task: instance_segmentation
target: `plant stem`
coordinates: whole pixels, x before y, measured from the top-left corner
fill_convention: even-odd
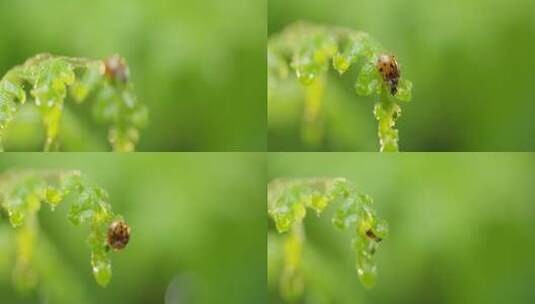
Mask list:
[[[280,283],[281,293],[285,300],[291,302],[297,301],[302,296],[304,289],[304,284],[302,272],[301,270],[303,245],[305,237],[303,222],[297,222],[292,225],[291,229],[284,241],[284,266]]]
[[[309,85],[304,86],[305,96],[304,111],[302,131],[302,136],[303,142],[311,146],[315,146],[319,145],[323,137],[323,129],[321,115],[322,101],[325,89],[325,76],[315,78]]]
[[[44,145],[44,151],[47,152],[54,151],[58,149],[57,137],[62,110],[62,105],[56,105],[51,109],[47,109],[43,114],[43,123],[45,127],[46,133],[46,139]]]
[[[33,271],[33,258],[35,250],[34,249],[36,243],[38,231],[38,221],[35,211],[28,215],[24,224],[17,230],[16,234],[17,252],[15,266],[13,270],[13,278],[16,288],[21,292],[27,292],[35,288],[38,282],[37,274]]]

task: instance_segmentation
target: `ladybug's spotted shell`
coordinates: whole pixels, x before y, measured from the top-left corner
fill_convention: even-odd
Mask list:
[[[131,229],[125,222],[120,220],[116,220],[109,225],[108,231],[108,235],[107,240],[108,244],[112,249],[116,250],[120,250],[126,247],[129,241]]]
[[[383,79],[388,85],[390,89],[390,93],[394,96],[397,92],[397,88],[400,76],[400,69],[398,64],[394,56],[387,54],[382,54],[378,57],[377,64],[377,68]]]

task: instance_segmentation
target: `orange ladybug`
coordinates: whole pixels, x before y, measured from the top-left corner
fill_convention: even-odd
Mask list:
[[[131,229],[124,221],[120,220],[116,220],[110,224],[108,231],[107,242],[108,242],[108,246],[117,251],[125,248],[129,241],[130,237]]]
[[[378,58],[376,66],[383,79],[389,86],[391,95],[395,95],[397,92],[399,79],[400,77],[400,69],[398,63],[393,55],[385,54],[381,54]]]

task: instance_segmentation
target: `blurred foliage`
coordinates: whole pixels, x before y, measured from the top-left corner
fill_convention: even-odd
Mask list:
[[[271,36],[268,41],[268,110],[271,115],[278,115],[275,111],[270,110],[272,103],[284,103],[286,96],[281,82],[287,81],[289,66],[293,69],[297,78],[304,87],[304,113],[302,131],[302,141],[312,150],[324,141],[323,135],[322,101],[325,89],[325,78],[331,64],[340,76],[347,71],[352,65],[362,64],[354,86],[357,94],[363,96],[372,95],[375,100],[374,114],[379,123],[378,131],[380,150],[390,152],[399,150],[398,145],[399,136],[398,131],[394,128],[396,120],[402,113],[397,101],[410,101],[411,97],[412,82],[400,77],[400,69],[394,58],[391,67],[396,75],[388,73],[380,64],[380,58],[393,58],[390,54],[386,53],[383,47],[366,33],[345,28],[311,24],[304,22],[298,22],[287,27],[280,33]]]
[[[89,2],[78,0],[65,2],[60,0],[8,0],[0,2],[0,26],[3,30],[0,42],[0,75],[4,74],[13,66],[36,54],[45,52],[90,58],[102,58],[117,53],[127,58],[139,101],[145,103],[150,110],[150,124],[142,131],[137,149],[143,151],[265,151],[266,95],[266,68],[265,57],[266,7],[263,1],[205,0],[191,2],[177,1],[122,0],[116,1],[97,0]],[[69,125],[69,129],[59,134],[62,140],[62,149],[69,151],[107,151],[107,131],[104,126],[95,126],[91,121],[92,111],[85,105],[76,106],[67,104],[62,122]],[[10,128],[5,145],[6,151],[39,150],[44,138],[44,132],[36,113],[30,109],[22,109]]]
[[[470,154],[397,154],[381,155],[377,153],[304,153],[290,154],[274,153],[269,155],[268,179],[283,176],[344,176],[360,185],[366,185],[366,192],[373,193],[378,213],[388,220],[390,232],[382,250],[377,252],[377,262],[381,269],[375,288],[368,290],[359,287],[358,278],[354,270],[354,257],[348,249],[349,234],[333,233],[333,226],[321,218],[307,217],[304,222],[308,232],[302,259],[309,262],[303,274],[307,283],[304,303],[507,303],[533,303],[535,299],[532,283],[535,278],[535,263],[532,257],[535,247],[535,236],[532,232],[535,227],[535,191],[532,184],[535,179],[535,156],[530,154],[504,153]],[[268,282],[270,303],[282,303],[278,292],[281,242],[271,221],[268,236]],[[337,211],[327,207],[323,212],[325,216],[334,216]]]
[[[45,136],[44,151],[58,151],[61,144],[57,137],[60,132],[60,124],[65,128],[70,127],[61,123],[61,119],[68,87],[76,103],[81,103],[90,95],[95,102],[92,111],[96,119],[110,124],[108,138],[115,151],[129,152],[134,150],[139,137],[138,128],[145,126],[147,122],[148,110],[142,103],[138,102],[133,91],[133,86],[129,79],[129,70],[125,60],[116,54],[103,61],[69,57],[57,56],[45,53],[37,55],[27,60],[24,64],[13,67],[0,81],[0,150],[3,150],[2,139],[9,124],[17,115],[21,106],[27,101],[27,95],[31,96],[41,116],[45,130]]]
[[[342,26],[365,31],[388,46],[403,65],[403,75],[414,82],[413,103],[404,107],[403,119],[397,125],[402,136],[402,150],[408,151],[535,151],[533,114],[535,110],[533,94],[535,56],[535,25],[533,21],[535,2],[530,0],[423,1],[419,0],[402,1],[388,0],[371,1],[313,0],[269,0],[268,5],[268,37],[280,32],[289,24],[299,20]],[[345,151],[377,151],[376,131],[373,127],[373,118],[369,116],[373,106],[363,98],[355,96],[352,90],[357,71],[350,68],[349,76],[336,81],[336,73],[328,73],[325,95],[325,135],[327,139],[318,150]],[[301,144],[299,131],[304,99],[296,83],[284,86],[285,101],[269,105],[269,149],[275,151],[301,151],[308,148]]]
[[[386,237],[388,230],[387,222],[377,217],[373,205],[373,199],[369,196],[358,191],[356,185],[343,178],[278,178],[268,183],[268,212],[274,221],[278,233],[286,233],[283,242],[283,250],[272,254],[281,254],[284,265],[280,279],[280,288],[282,298],[290,302],[298,301],[302,296],[306,284],[302,272],[302,264],[306,265],[309,261],[303,261],[302,254],[305,237],[305,229],[303,222],[307,214],[307,208],[314,210],[318,217],[324,209],[333,204],[339,205],[331,222],[339,229],[352,231],[352,245],[356,260],[355,267],[362,284],[368,288],[375,286],[377,271],[375,256],[379,243]]]
[[[91,270],[87,263],[89,256],[86,243],[87,229],[74,228],[66,219],[69,208],[57,207],[53,214],[48,208],[42,208],[37,216],[40,224],[38,252],[32,257],[39,276],[38,289],[24,295],[14,290],[11,275],[15,253],[13,245],[15,235],[9,221],[0,219],[0,292],[4,303],[218,303],[223,298],[230,303],[265,303],[266,253],[265,227],[265,162],[262,154],[212,154],[208,153],[154,154],[76,153],[46,154],[9,153],[0,159],[0,171],[30,168],[36,170],[78,168],[107,191],[114,210],[122,214],[132,228],[132,237],[126,249],[111,256],[113,267],[113,279],[106,288],[100,288],[91,275]]]

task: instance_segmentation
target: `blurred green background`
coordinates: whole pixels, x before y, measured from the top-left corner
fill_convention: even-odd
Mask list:
[[[400,149],[406,151],[535,151],[534,121],[535,107],[534,87],[535,83],[535,24],[534,20],[535,2],[531,0],[440,0],[434,1],[414,0],[408,1],[386,0],[369,1],[315,0],[269,0],[268,5],[268,35],[279,32],[287,25],[298,20],[344,26],[370,33],[388,50],[395,54],[402,67],[402,75],[414,82],[412,103],[403,105],[402,117],[398,121],[400,133]],[[270,101],[269,108],[269,151],[331,150],[336,151],[378,151],[376,130],[377,124],[372,114],[373,102],[367,98],[357,97],[353,88],[358,69],[352,68],[349,73],[340,78],[331,71],[325,99],[326,139],[322,146],[309,148],[302,144],[299,137],[299,130],[302,117],[302,95],[297,85],[283,89],[286,97]]]
[[[266,7],[264,1],[215,0],[183,1],[116,0],[74,1],[50,0],[6,0],[0,2],[0,75],[4,74],[11,67],[38,53],[47,52],[63,55],[96,58],[104,58],[117,52],[127,59],[139,99],[148,105],[150,112],[150,125],[142,131],[138,151],[264,151],[266,144],[265,130],[266,120]],[[109,150],[105,128],[91,121],[88,109],[70,104],[64,121],[70,129],[60,135],[63,150],[78,151],[96,151]],[[24,111],[8,133],[6,149],[13,151],[42,150],[43,130],[34,112]]]
[[[265,207],[265,164],[263,155],[248,153],[198,153],[192,154],[140,153],[123,155],[108,153],[63,153],[59,154],[10,154],[0,159],[0,170],[19,168],[56,168],[79,169],[109,192],[114,211],[123,215],[132,228],[132,236],[127,248],[120,252],[111,254],[113,275],[110,285],[106,288],[98,287],[91,272],[89,249],[85,242],[89,230],[84,226],[76,227],[67,221],[66,206],[60,206],[53,214],[46,205],[40,212],[41,237],[50,241],[54,255],[41,262],[49,265],[50,270],[42,274],[41,289],[24,298],[14,291],[11,282],[13,260],[9,258],[15,245],[8,241],[14,229],[5,221],[0,222],[0,303],[228,303],[265,303],[266,270]],[[35,259],[45,258],[37,252]]]
[[[467,154],[410,154],[382,155],[371,153],[288,153],[282,154],[272,153],[269,157],[268,178],[287,177],[337,176],[346,177],[355,182],[359,190],[372,196],[379,216],[387,220],[390,227],[389,236],[381,245],[377,253],[378,278],[376,287],[366,291],[360,283],[354,265],[355,261],[350,243],[350,233],[337,230],[329,220],[335,209],[332,205],[320,218],[310,213],[305,221],[306,237],[305,262],[312,270],[305,279],[306,303],[534,303],[535,261],[532,256],[535,251],[535,191],[532,184],[535,179],[535,156],[531,154],[507,153]],[[276,257],[281,253],[270,251],[268,255],[268,275],[270,303],[279,303]],[[269,220],[269,234],[276,239],[273,221]],[[277,248],[269,243],[268,248]]]

